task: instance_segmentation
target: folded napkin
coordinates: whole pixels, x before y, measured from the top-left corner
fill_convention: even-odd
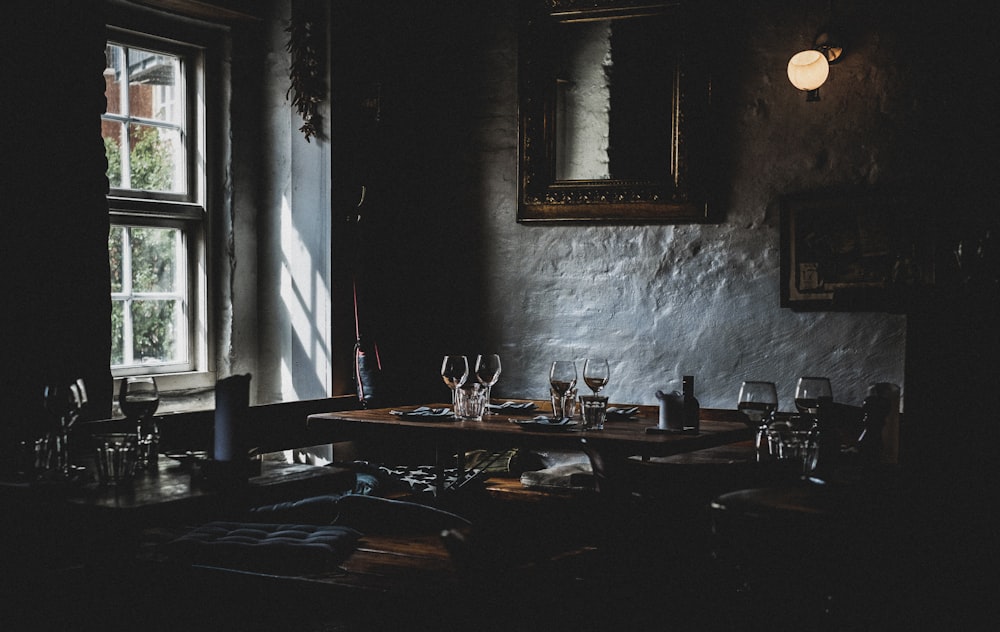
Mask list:
[[[593,488],[593,471],[589,461],[562,464],[553,466],[542,470],[523,472],[520,478],[521,485],[527,488]]]
[[[454,417],[450,408],[434,408],[422,406],[410,411],[391,410],[390,414],[407,418],[449,418]]]
[[[634,419],[639,409],[636,405],[635,407],[623,408],[610,407],[606,411],[607,418],[614,418],[622,420],[627,420]]]
[[[488,408],[495,410],[517,411],[521,410],[526,411],[534,410],[536,407],[534,403],[530,402],[518,402],[508,401],[501,404],[495,405],[491,404]]]

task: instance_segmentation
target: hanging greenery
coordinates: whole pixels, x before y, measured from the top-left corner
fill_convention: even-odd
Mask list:
[[[290,24],[285,30],[290,34],[286,49],[291,54],[291,63],[289,72],[290,86],[286,95],[302,118],[303,124],[299,129],[304,135],[308,143],[313,136],[319,137],[320,118],[317,112],[318,104],[322,102],[325,92],[321,51],[323,50],[322,23],[311,2],[294,4]]]

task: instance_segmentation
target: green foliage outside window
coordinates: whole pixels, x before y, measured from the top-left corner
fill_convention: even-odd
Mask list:
[[[172,191],[174,166],[170,147],[168,143],[160,139],[159,131],[154,127],[135,128],[132,135],[132,150],[130,155],[131,181],[127,187],[134,190],[159,191]],[[104,137],[105,150],[108,163],[107,175],[111,188],[123,188],[120,144],[115,138]]]
[[[175,290],[177,257],[176,240],[180,237],[177,229],[142,227],[130,227],[127,244],[131,252],[131,287],[133,292],[171,292]],[[178,311],[175,299],[133,299],[131,305],[133,344],[132,354],[135,362],[147,360],[168,361],[177,359],[175,317]],[[133,128],[132,149],[129,158],[131,177],[127,187],[134,190],[171,191],[174,167],[169,144],[161,140],[156,127]],[[111,226],[108,245],[112,292],[124,292],[123,249],[126,245],[124,226]],[[125,301],[115,300],[112,307],[112,365],[122,365],[125,361]],[[104,137],[108,166],[107,175],[111,188],[123,188],[121,144],[114,138]]]
[[[131,292],[175,292],[177,280],[177,240],[181,236],[176,228],[132,227],[127,230],[131,256]],[[177,360],[177,333],[174,322],[181,316],[177,300],[173,298],[134,298],[131,302],[132,332],[132,352],[135,362]],[[109,236],[109,259],[112,275],[112,292],[120,292],[126,290],[123,275],[123,243],[125,226],[112,226]],[[125,300],[114,300],[112,308],[112,365],[122,365],[126,361],[125,348]]]

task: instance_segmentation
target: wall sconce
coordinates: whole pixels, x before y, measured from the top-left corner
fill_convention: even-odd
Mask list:
[[[829,76],[829,66],[838,62],[842,56],[843,48],[836,37],[824,32],[815,39],[813,48],[801,51],[792,56],[787,67],[788,78],[793,85],[800,90],[807,92],[807,101],[819,101],[819,89]]]

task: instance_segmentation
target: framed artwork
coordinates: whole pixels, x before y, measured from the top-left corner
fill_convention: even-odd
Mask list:
[[[854,311],[895,311],[901,289],[932,283],[933,270],[925,249],[915,239],[919,233],[912,207],[906,205],[900,196],[884,193],[823,193],[786,196],[781,203],[781,306],[795,310]]]
[[[704,37],[693,35],[702,27],[694,12],[677,2],[653,0],[523,0],[519,22],[519,117],[517,222],[688,223],[710,221],[710,198],[717,147],[712,119],[710,70]]]

